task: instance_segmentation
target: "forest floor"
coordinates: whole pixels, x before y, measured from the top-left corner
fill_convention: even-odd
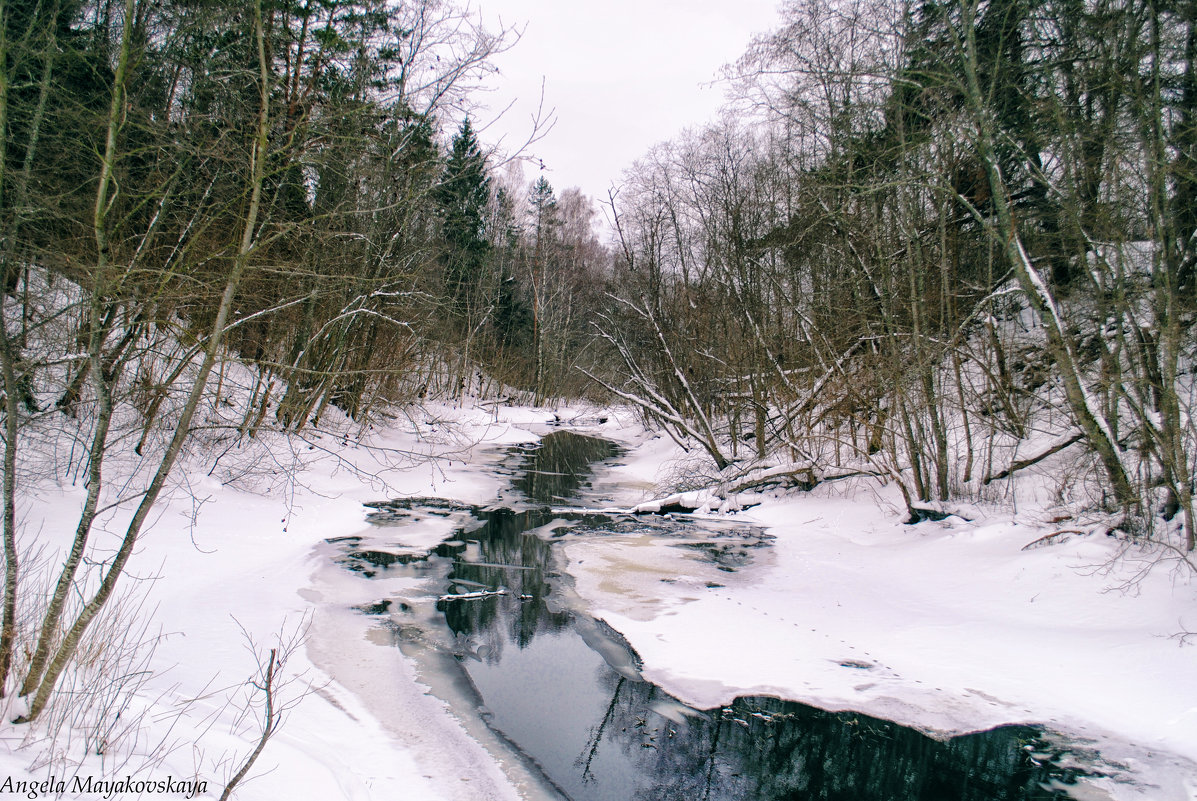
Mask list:
[[[564,552],[576,592],[591,612],[625,636],[644,662],[644,675],[689,704],[706,708],[745,694],[772,694],[830,709],[853,709],[945,736],[1019,721],[1042,724],[1092,746],[1137,777],[1134,783],[1106,779],[1091,788],[1101,797],[1186,801],[1197,797],[1197,681],[1197,580],[1167,554],[1130,545],[1061,515],[1046,481],[1027,471],[1013,507],[970,506],[961,516],[909,526],[893,488],[846,482],[760,496],[735,517],[764,527],[773,540],[730,572],[698,552],[647,535],[565,539]],[[434,496],[487,505],[501,498],[508,480],[492,471],[503,446],[532,441],[556,425],[617,440],[630,450],[595,476],[595,492],[624,508],[654,497],[682,456],[676,445],[614,411],[430,406],[362,438],[325,433],[259,443],[249,451],[191,456],[131,565],[126,619],[153,617],[140,653],[153,651],[148,672],[131,656],[96,689],[93,712],[54,715],[35,727],[0,724],[0,781],[67,780],[76,775],[207,781],[206,797],[216,798],[258,737],[261,695],[249,682],[268,653],[304,637],[283,666],[285,719],[235,797],[243,799],[513,799],[529,796],[534,779],[431,693],[415,662],[393,646],[387,627],[345,604],[376,602],[376,587],[346,571],[328,571],[328,541],[366,528],[364,503],[400,496]],[[43,546],[65,543],[84,497],[80,481],[48,476],[20,507],[25,526]],[[102,527],[115,538],[129,509],[108,511]],[[4,721],[15,718],[18,702],[8,698]],[[1060,530],[1066,532],[1039,547],[1024,547]]]

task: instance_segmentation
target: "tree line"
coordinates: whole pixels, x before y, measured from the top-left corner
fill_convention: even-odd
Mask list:
[[[450,0],[0,0],[0,386],[3,390],[5,592],[0,647],[0,688],[17,690],[36,719],[83,638],[114,592],[152,510],[196,431],[215,431],[232,448],[269,428],[317,428],[333,408],[360,422],[428,397],[499,396],[536,403],[595,392],[634,406],[683,445],[705,455],[717,480],[782,460],[812,480],[862,472],[899,486],[914,519],[928,502],[1003,496],[1010,476],[1068,448],[1077,454],[1052,487],[1061,500],[1104,509],[1117,527],[1190,553],[1194,544],[1193,328],[1197,233],[1197,3],[1150,0],[789,0],[777,30],[759,37],[725,76],[737,95],[723,119],[653,148],[609,197],[615,247],[599,241],[591,202],[576,190],[555,191],[543,174],[527,183],[479,138],[476,94],[517,32],[491,30]],[[17,499],[60,452],[72,454],[52,469],[86,488],[74,535],[48,597],[22,629]],[[97,519],[119,505],[133,510],[124,530],[95,560]],[[132,477],[108,456],[139,455]]]
[[[544,177],[528,186],[476,132],[477,92],[496,71],[491,60],[518,40],[515,29],[489,30],[469,7],[447,0],[19,0],[0,0],[0,369],[4,422],[3,524],[5,568],[0,686],[29,700],[23,721],[38,718],[94,620],[104,612],[161,494],[197,432],[235,448],[267,427],[295,431],[317,427],[333,408],[363,425],[398,406],[432,396],[501,395],[539,402],[581,391],[585,379],[572,368],[588,351],[584,309],[610,259],[593,232],[594,207],[578,190],[555,191]],[[45,601],[21,582],[18,499],[47,474],[66,475],[86,489],[74,534]],[[121,506],[132,512],[115,540],[98,531],[97,519]]]
[[[619,233],[619,305],[596,324],[622,365],[608,387],[724,470],[778,455],[830,477],[851,468],[896,483],[916,519],[920,502],[999,497],[1009,476],[1069,447],[1073,466],[1054,479],[1057,499],[1106,509],[1117,528],[1193,551],[1193,332],[1197,244],[1197,3],[1142,0],[850,0],[840,3],[790,0],[777,29],[759,37],[725,75],[735,94],[723,119],[657,147],[636,165],[612,201]]]

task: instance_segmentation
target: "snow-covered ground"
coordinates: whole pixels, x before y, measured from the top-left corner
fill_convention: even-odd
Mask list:
[[[1107,758],[1127,765],[1148,787],[1110,786],[1119,798],[1188,799],[1197,795],[1197,644],[1183,632],[1197,630],[1197,585],[1166,553],[1140,551],[1106,535],[1065,535],[1046,545],[1022,549],[1046,534],[1085,526],[1056,519],[1041,507],[1026,503],[1020,513],[969,506],[968,517],[906,526],[900,495],[875,486],[832,484],[764,501],[736,517],[763,524],[776,539],[745,567],[729,573],[693,549],[648,536],[566,541],[571,573],[591,612],[622,633],[645,661],[644,675],[691,705],[706,709],[747,693],[774,695],[834,710],[854,709],[937,734],[956,734],[1020,722],[1045,724],[1079,741],[1092,740]],[[608,478],[636,487],[652,477],[673,449],[656,439]]]
[[[136,737],[115,738],[100,757],[79,733],[52,746],[43,726],[13,726],[19,702],[9,697],[0,726],[0,781],[64,780],[70,798],[74,775],[96,777],[140,772],[140,778],[207,781],[207,797],[217,798],[261,734],[262,696],[248,684],[271,649],[307,636],[286,662],[279,702],[290,705],[282,725],[234,796],[241,799],[315,798],[516,799],[527,780],[518,765],[504,766],[432,695],[384,632],[342,604],[323,603],[327,538],[349,535],[366,528],[364,503],[407,493],[446,495],[468,501],[486,501],[504,485],[470,459],[498,445],[532,441],[537,438],[517,423],[542,423],[554,412],[509,410],[500,421],[490,410],[432,407],[388,431],[374,432],[359,442],[342,436],[308,434],[304,440],[272,439],[268,444],[226,454],[213,469],[213,455],[195,455],[176,469],[177,483],[129,565],[125,584],[143,611],[153,610],[153,672],[119,719],[139,723]],[[66,478],[43,481],[21,504],[26,549],[63,547],[73,532],[85,491]],[[120,535],[131,510],[122,506],[106,514],[95,537],[101,549]],[[131,453],[109,458],[109,474],[131,469]]]
[[[904,526],[896,498],[874,484],[837,484],[772,498],[736,516],[765,526],[776,539],[737,571],[727,572],[673,541],[642,537],[565,538],[565,552],[581,601],[626,637],[644,660],[644,675],[689,703],[706,707],[749,693],[774,694],[831,708],[851,708],[939,733],[970,731],[1010,722],[1045,723],[1072,736],[1093,739],[1107,757],[1127,764],[1154,787],[1111,786],[1115,797],[1180,801],[1197,797],[1197,649],[1178,635],[1197,630],[1197,582],[1164,564],[1145,570],[1154,557],[1097,534],[1023,551],[1023,546],[1055,530],[1083,527],[1072,521],[1046,522],[1052,513],[1023,498],[1017,512],[974,508],[971,517]],[[505,481],[489,472],[499,445],[530,441],[557,420],[621,441],[633,450],[597,479],[599,493],[626,507],[649,498],[679,451],[619,414],[582,409],[430,408],[362,441],[329,435],[285,446],[281,438],[247,465],[233,452],[216,467],[195,457],[130,567],[134,582],[162,629],[150,676],[121,719],[141,721],[141,734],[87,757],[81,736],[59,754],[26,728],[3,723],[0,772],[17,780],[132,771],[143,764],[145,778],[200,778],[215,798],[257,737],[250,679],[264,654],[302,629],[308,636],[285,665],[283,699],[296,702],[236,796],[243,799],[309,798],[508,799],[536,796],[535,779],[475,722],[453,714],[382,624],[347,607],[379,600],[380,586],[330,565],[326,539],[352,535],[366,528],[362,503],[410,493],[483,504],[501,498]],[[64,542],[82,500],[81,488],[47,480],[23,506],[25,529],[44,541]],[[404,546],[429,547],[452,530],[447,519],[442,530],[424,526],[418,542],[404,532]],[[119,764],[129,749],[155,753],[153,765],[140,756]],[[105,520],[107,530],[120,532],[120,508]],[[298,465],[304,470],[293,483],[280,474]]]

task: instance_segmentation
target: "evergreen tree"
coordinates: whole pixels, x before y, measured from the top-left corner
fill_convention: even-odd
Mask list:
[[[491,246],[486,237],[486,215],[490,197],[490,182],[485,159],[468,118],[466,117],[453,141],[442,181],[436,192],[436,199],[442,210],[442,235],[444,246],[442,259],[445,288],[454,316],[467,326],[483,308],[485,280]]]
[[[529,267],[529,276],[531,280],[533,305],[533,337],[535,345],[535,360],[534,399],[537,404],[543,402],[547,394],[545,360],[545,314],[547,295],[548,263],[551,257],[550,247],[553,240],[552,231],[557,226],[556,203],[555,193],[547,180],[542,175],[533,185],[529,199],[529,212],[533,228],[532,257]]]
[[[495,195],[495,210],[492,227],[492,246],[497,256],[498,279],[491,323],[496,341],[497,355],[501,358],[510,351],[526,348],[531,339],[532,329],[532,316],[526,297],[526,290],[514,272],[518,262],[522,230],[515,220],[516,213],[510,192],[500,186]]]
[[[529,213],[533,227],[534,245],[537,252],[539,261],[552,237],[552,231],[558,222],[556,211],[557,203],[554,191],[550,183],[542,176],[533,184],[529,200]]]

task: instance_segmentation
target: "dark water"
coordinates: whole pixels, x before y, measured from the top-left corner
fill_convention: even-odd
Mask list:
[[[541,508],[484,510],[425,500],[376,504],[375,522],[398,526],[413,515],[463,513],[473,520],[431,553],[415,555],[360,549],[357,541],[344,542],[343,565],[368,575],[412,568],[416,562],[447,568],[445,594],[503,591],[503,595],[439,601],[459,663],[478,692],[486,721],[531,760],[563,795],[576,801],[743,799],[986,801],[990,799],[1046,799],[1067,797],[1063,789],[1087,772],[1074,766],[1096,756],[1067,752],[1034,727],[1014,726],[939,742],[896,724],[853,713],[830,713],[799,704],[765,697],[739,698],[728,708],[693,711],[639,676],[637,658],[614,631],[565,607],[569,581],[557,572],[552,542],[563,537],[596,537],[635,529],[674,538],[728,570],[744,569],[770,540],[760,529],[676,520],[575,514]],[[546,437],[543,448],[513,452],[514,486],[527,500],[558,505],[586,489],[590,463],[617,455],[611,444],[562,432]],[[388,616],[402,626],[404,611],[382,602],[362,611]]]
[[[512,485],[528,500],[535,503],[554,505],[573,501],[590,477],[592,465],[617,455],[620,449],[612,442],[567,431],[558,431],[543,438],[538,448],[518,449],[519,463]]]

